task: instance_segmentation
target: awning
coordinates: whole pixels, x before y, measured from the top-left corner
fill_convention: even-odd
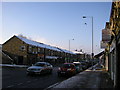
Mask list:
[[[46,56],[46,59],[57,59],[59,57],[53,56]]]
[[[93,57],[98,58],[104,54],[104,51],[101,52]]]

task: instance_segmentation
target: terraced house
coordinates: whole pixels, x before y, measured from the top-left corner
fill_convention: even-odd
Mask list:
[[[67,61],[68,57],[70,57],[72,61],[73,60],[76,58],[76,54],[67,50],[56,47],[55,47],[48,45],[38,42],[31,40],[28,39],[23,37],[13,35],[15,36],[12,37],[3,44],[2,47],[3,52],[7,54],[12,58],[13,58],[15,64],[26,64],[30,65],[33,64],[38,61],[45,61],[53,63],[65,63],[63,62]]]

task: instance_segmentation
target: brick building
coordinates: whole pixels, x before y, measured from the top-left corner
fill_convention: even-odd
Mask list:
[[[30,40],[29,39],[18,36],[13,35],[15,36],[12,37],[3,44],[2,48],[3,52],[7,54],[14,60],[13,63],[18,64],[26,64],[30,65],[33,64],[38,61],[45,61],[53,63],[64,63],[66,58],[69,57],[71,57],[71,61],[74,57],[75,60],[76,54],[67,50],[56,47],[55,47],[48,45],[38,42]]]

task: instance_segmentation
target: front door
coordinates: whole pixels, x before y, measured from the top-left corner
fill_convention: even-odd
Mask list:
[[[18,56],[18,64],[21,65],[23,64],[23,56]]]

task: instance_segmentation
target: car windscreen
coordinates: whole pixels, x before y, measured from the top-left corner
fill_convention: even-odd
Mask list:
[[[43,63],[37,63],[33,66],[41,66],[42,67],[46,65]]]

